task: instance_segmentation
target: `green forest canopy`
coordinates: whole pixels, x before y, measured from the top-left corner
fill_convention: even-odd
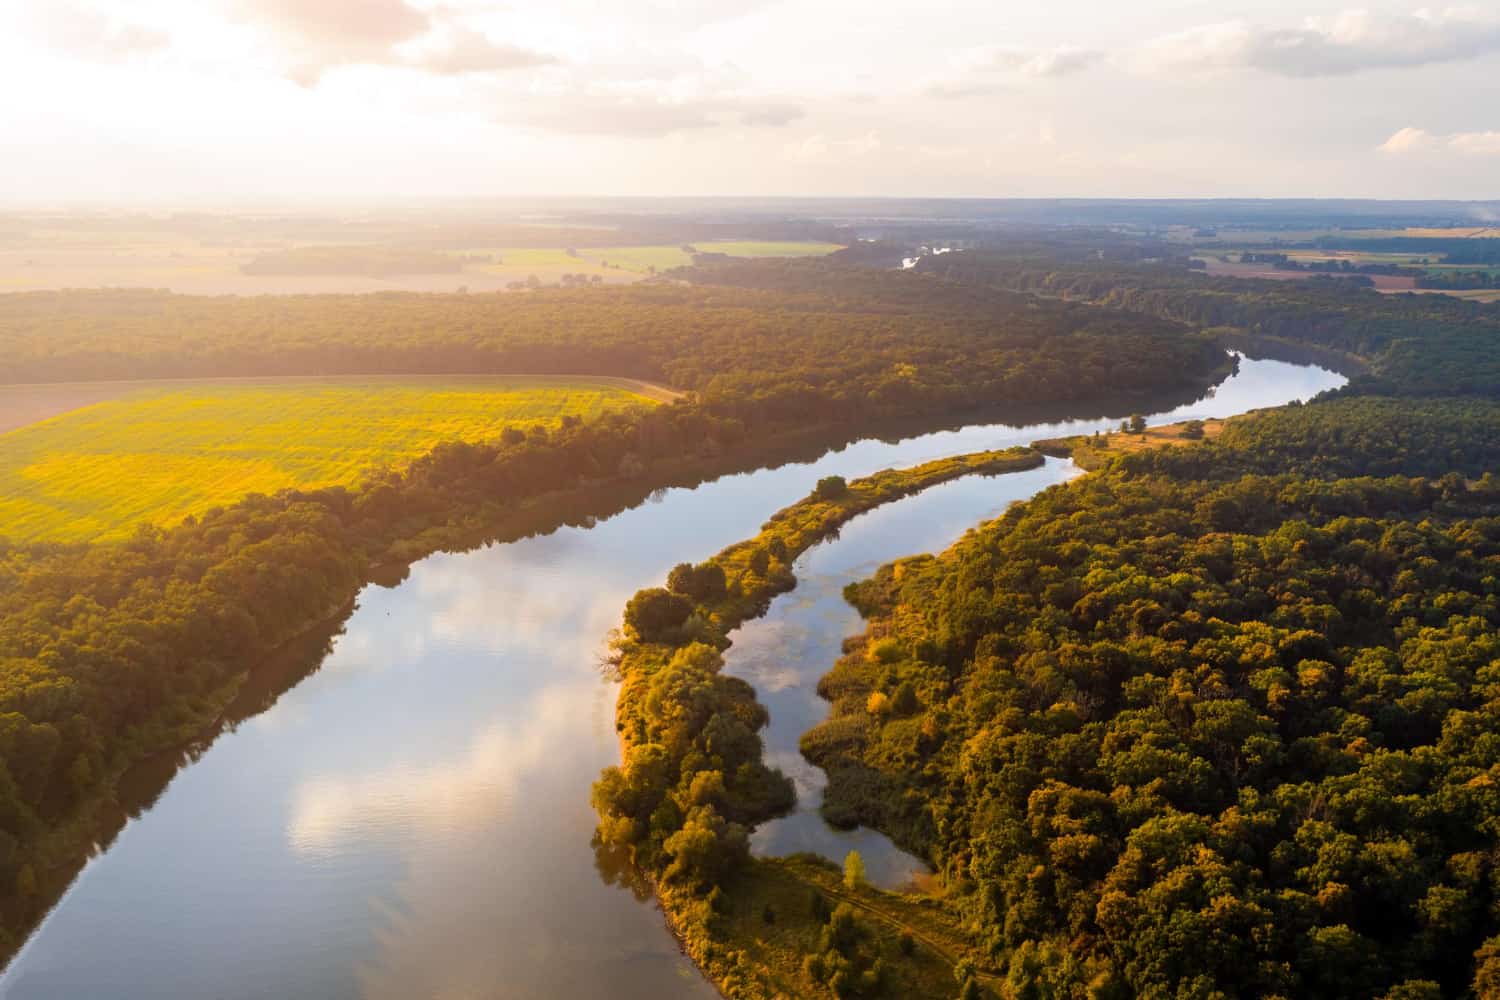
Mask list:
[[[1102,471],[1051,489],[970,534],[946,554],[898,562],[850,592],[871,621],[868,633],[821,685],[835,715],[803,740],[808,756],[831,772],[826,811],[834,821],[872,823],[937,862],[1020,996],[1450,996],[1500,983],[1500,902],[1494,891],[1500,819],[1500,481],[1488,474],[1500,458],[1500,404],[1472,401],[1403,402],[1365,397],[1290,408],[1234,422],[1217,442],[1122,457]],[[904,708],[871,713],[871,691]]]

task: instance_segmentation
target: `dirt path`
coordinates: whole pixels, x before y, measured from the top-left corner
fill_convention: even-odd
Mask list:
[[[591,383],[632,392],[660,403],[670,403],[685,397],[683,393],[660,384],[632,378],[594,375],[490,374],[258,376],[158,379],[0,385],[0,434],[76,409],[113,399],[133,391],[194,385],[276,384],[281,383],[358,383],[385,382],[409,384],[413,382],[462,380],[557,381]]]

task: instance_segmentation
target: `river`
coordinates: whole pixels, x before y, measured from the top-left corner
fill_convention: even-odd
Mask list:
[[[755,532],[770,513],[805,495],[822,475],[857,477],[888,467],[1106,427],[1110,420],[1022,426],[982,425],[890,442],[866,439],[810,462],[725,477],[692,489],[672,489],[597,524],[420,561],[397,587],[368,586],[316,670],[223,733],[136,805],[123,828],[85,867],[0,978],[0,998],[228,998],[713,997],[715,993],[681,956],[652,901],[593,849],[588,786],[618,756],[612,721],[616,689],[598,663],[631,593],[660,583],[677,562],[699,560]],[[872,831],[829,831],[815,813],[822,778],[796,754],[797,740],[826,710],[813,688],[859,620],[839,599],[838,589],[895,556],[943,548],[976,522],[1075,472],[1070,462],[1053,460],[1027,473],[955,481],[864,515],[797,561],[800,586],[734,635],[727,668],[753,681],[771,713],[767,752],[796,778],[799,811],[756,832],[757,852],[818,849],[837,859],[856,846],[880,883],[900,884],[921,867]],[[1342,376],[1315,366],[1248,360],[1205,400],[1150,417],[1151,423],[1232,414],[1303,398],[1342,383]]]

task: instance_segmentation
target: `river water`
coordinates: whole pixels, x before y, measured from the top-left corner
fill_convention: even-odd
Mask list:
[[[590,526],[423,560],[393,589],[371,585],[315,670],[226,731],[138,804],[118,835],[89,862],[0,979],[4,998],[392,998],[713,997],[713,992],[681,956],[653,903],[624,871],[593,851],[589,784],[618,757],[612,720],[616,689],[598,666],[605,639],[634,590],[660,584],[672,564],[702,558],[753,533],[773,511],[804,496],[822,475],[856,477],[889,467],[1105,427],[1114,421],[975,426],[890,442],[867,439],[817,459],[662,492],[648,502]],[[827,709],[813,691],[847,635],[862,627],[838,590],[893,557],[943,548],[972,524],[1075,472],[1067,461],[1051,460],[1042,469],[955,481],[864,515],[798,560],[799,587],[735,634],[728,669],[754,681],[771,714],[767,752],[798,781],[799,811],[756,832],[757,851],[819,850],[837,860],[856,847],[882,885],[904,882],[921,866],[872,831],[832,832],[815,815],[822,776],[800,759],[796,741]],[[1344,380],[1315,366],[1248,360],[1209,398],[1151,417],[1152,423],[1231,414],[1311,396]]]

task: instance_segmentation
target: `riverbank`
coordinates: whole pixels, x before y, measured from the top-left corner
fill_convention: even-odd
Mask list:
[[[656,457],[642,470],[624,470],[608,477],[585,478],[568,487],[524,497],[504,496],[449,512],[440,524],[407,525],[390,540],[359,540],[370,549],[367,564],[350,587],[331,596],[327,606],[341,610],[287,623],[288,637],[255,658],[198,705],[192,715],[131,746],[128,753],[111,760],[105,773],[111,776],[60,821],[23,845],[17,868],[32,867],[26,892],[12,892],[0,908],[0,968],[7,967],[20,947],[90,858],[107,847],[137,808],[130,799],[149,802],[166,787],[177,768],[148,766],[153,760],[187,760],[204,750],[216,734],[215,722],[243,686],[255,686],[255,676],[283,659],[286,650],[301,649],[298,636],[336,634],[360,590],[370,582],[387,588],[398,585],[415,562],[439,551],[464,552],[551,532],[565,526],[589,525],[641,504],[663,489],[698,485],[728,475],[810,460],[866,437],[894,440],[987,422],[1028,422],[1053,419],[1079,411],[1080,403],[1007,404],[929,415],[887,419],[862,426],[858,433],[828,425],[786,428],[761,436],[746,436],[724,447]],[[1086,404],[1085,412],[1103,414],[1128,412],[1131,407],[1167,405],[1192,397],[1186,391],[1175,399],[1127,394]],[[150,796],[123,796],[117,784],[144,763],[152,772]],[[326,638],[301,655],[312,662],[325,652]]]
[[[726,996],[756,998],[833,989],[835,960],[822,957],[823,920],[835,910],[818,878],[822,863],[749,859],[746,829],[790,809],[792,792],[785,778],[765,767],[761,740],[754,734],[768,719],[749,684],[720,673],[728,632],[765,612],[774,597],[796,586],[792,562],[861,513],[962,476],[1003,474],[1037,468],[1046,461],[1039,451],[1020,447],[932,461],[909,469],[884,471],[850,482],[827,476],[809,497],[774,514],[755,537],[728,547],[699,566],[674,569],[668,588],[642,591],[626,606],[626,630],[615,642],[616,664],[622,683],[615,714],[623,765],[607,769],[594,791],[602,846],[625,848],[650,879],[669,924],[685,951]],[[854,921],[841,960],[899,990],[929,992],[932,981],[951,980],[952,955],[968,952],[956,920],[938,910],[929,917],[955,945],[940,954],[904,931],[901,919]],[[857,883],[848,890],[862,895],[861,909],[880,911],[884,894]],[[802,968],[809,956],[818,956],[822,974]],[[732,718],[740,720],[742,736],[732,734]],[[923,957],[896,965],[895,955]]]

